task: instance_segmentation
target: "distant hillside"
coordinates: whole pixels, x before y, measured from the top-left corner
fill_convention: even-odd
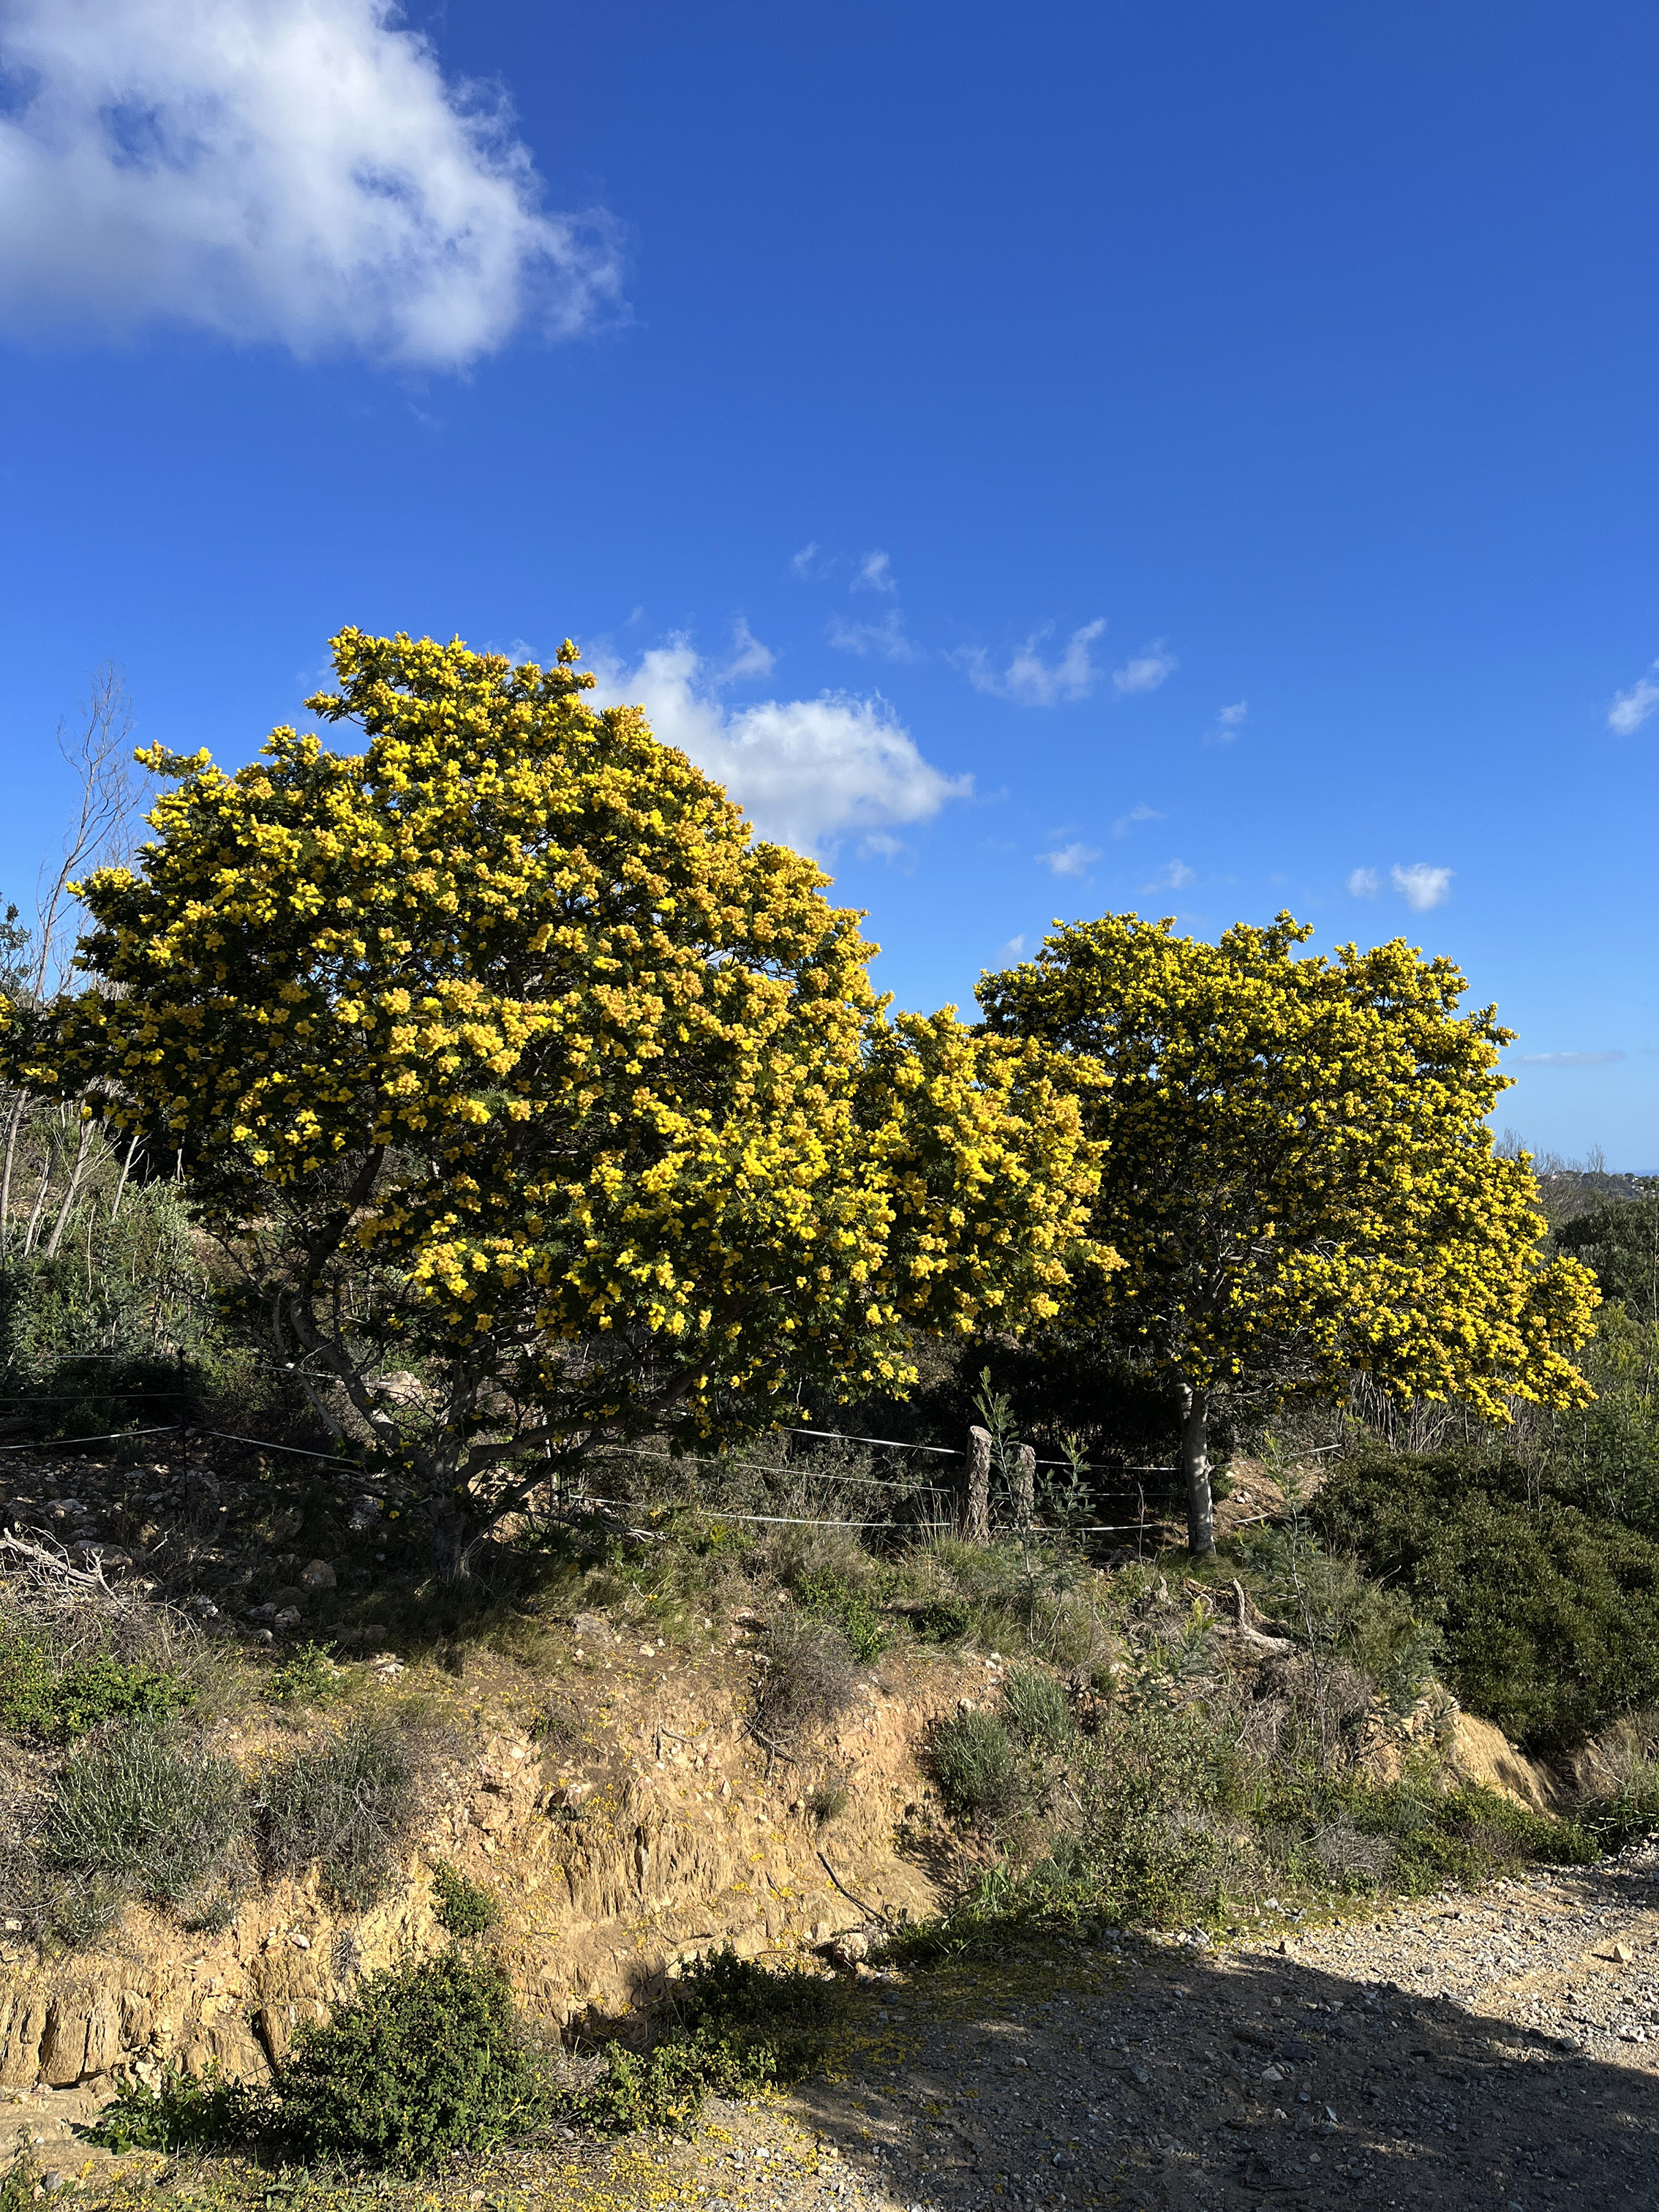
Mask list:
[[[1659,1176],[1649,1173],[1621,1173],[1596,1169],[1565,1166],[1539,1169],[1536,1177],[1546,1218],[1556,1228],[1609,1200],[1641,1199],[1659,1188]]]

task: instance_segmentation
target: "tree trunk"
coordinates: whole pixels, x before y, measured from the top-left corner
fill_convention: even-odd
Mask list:
[[[1014,1514],[1017,1528],[1028,1531],[1035,1519],[1035,1493],[1036,1457],[1035,1448],[1028,1443],[1016,1447],[1013,1474]]]
[[[993,1441],[989,1432],[979,1425],[969,1428],[969,1452],[962,1533],[966,1543],[982,1546],[988,1541],[989,1525],[988,1498]]]
[[[459,1489],[432,1503],[431,1517],[430,1564],[434,1575],[441,1583],[452,1583],[466,1579],[470,1571],[470,1557],[483,1530],[465,1492]]]
[[[1194,1558],[1213,1555],[1215,1548],[1212,1498],[1207,1449],[1208,1393],[1182,1379],[1178,1386],[1182,1419],[1182,1465],[1188,1504],[1188,1550]]]
[[[0,1272],[5,1268],[9,1255],[12,1182],[19,1135],[27,1102],[27,1093],[20,1089],[15,1095],[8,1120],[3,1158],[0,1162]]]
[[[89,1119],[81,1122],[76,1152],[65,1193],[45,1251],[45,1257],[49,1260],[56,1256],[61,1247],[64,1233],[69,1225],[80,1190],[90,1151],[94,1125]]]

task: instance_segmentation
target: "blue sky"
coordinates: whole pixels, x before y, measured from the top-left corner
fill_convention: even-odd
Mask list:
[[[565,635],[749,803],[763,826],[814,845],[884,947],[878,975],[907,1005],[968,1002],[979,969],[1036,946],[1050,918],[1136,907],[1204,933],[1288,906],[1328,944],[1403,933],[1456,959],[1520,1035],[1498,1119],[1536,1146],[1659,1170],[1659,990],[1654,977],[1655,744],[1659,737],[1659,291],[1658,15],[1636,4],[892,6],[415,5],[401,18],[370,0],[0,0],[0,445],[5,662],[0,887],[26,894],[66,798],[50,734],[106,655],[125,665],[144,736],[238,763],[319,684],[332,629],[405,627],[545,655]]]

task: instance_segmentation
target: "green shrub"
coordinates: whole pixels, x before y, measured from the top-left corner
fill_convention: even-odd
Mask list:
[[[776,1972],[738,1958],[728,1947],[690,1966],[674,1990],[675,2024],[641,2057],[613,2042],[606,2047],[606,2076],[578,2100],[574,2114],[586,2126],[620,2133],[649,2126],[685,2126],[695,2118],[706,2095],[746,2096],[794,2082],[822,2063],[843,1998],[835,1981],[793,1968]]]
[[[160,1720],[188,1706],[195,1693],[175,1673],[142,1659],[124,1659],[106,1653],[58,1662],[46,1638],[18,1625],[0,1625],[0,1731],[60,1743],[72,1741],[110,1721],[143,1718]]]
[[[475,1951],[448,1951],[432,1960],[388,1969],[368,1977],[325,2026],[302,2025],[273,2085],[273,2127],[289,2155],[306,2160],[364,2160],[408,2172],[428,2172],[453,2152],[481,2150],[533,2126],[551,2112],[551,2094],[545,2071],[526,2043],[504,1970],[496,1960]]]
[[[137,2148],[173,2153],[223,2148],[241,2140],[264,2115],[269,2098],[238,2081],[222,2078],[214,2069],[203,2079],[194,2079],[178,2069],[165,2068],[155,2087],[131,2078],[123,2082],[88,2132],[88,2140],[119,2154]]]
[[[1358,1554],[1370,1575],[1395,1582],[1421,1613],[1440,1613],[1450,1680],[1463,1702],[1533,1748],[1553,1753],[1580,1741],[1624,1709],[1659,1700],[1659,1544],[1612,1520],[1596,1516],[1540,1492],[1536,1473],[1515,1461],[1494,1462],[1470,1453],[1395,1456],[1375,1453],[1349,1464],[1313,1500],[1310,1516],[1328,1540]]]
[[[927,1748],[927,1761],[949,1813],[957,1819],[994,1820],[1012,1809],[1019,1796],[1015,1747],[1007,1729],[995,1715],[978,1710],[949,1717],[935,1728]]]
[[[839,1628],[854,1657],[866,1664],[878,1657],[889,1641],[889,1629],[874,1594],[867,1585],[849,1581],[832,1570],[821,1570],[799,1576],[793,1588],[796,1602],[805,1613],[833,1621]]]
[[[947,1645],[964,1639],[974,1620],[974,1609],[965,1598],[951,1594],[928,1600],[913,1621],[917,1636],[926,1640]]]
[[[333,1702],[347,1693],[350,1679],[334,1662],[325,1646],[308,1642],[272,1670],[265,1686],[265,1696],[270,1702],[286,1705],[313,1705]]]
[[[1002,1696],[1009,1723],[1017,1737],[1030,1749],[1042,1752],[1059,1751],[1073,1735],[1072,1710],[1064,1687],[1054,1677],[1035,1668],[1023,1667],[1011,1669],[1002,1685]]]
[[[501,1905],[495,1894],[443,1862],[434,1864],[433,1882],[435,1916],[440,1925],[453,1936],[466,1939],[483,1934],[501,1920]]]
[[[128,1897],[176,1906],[224,1869],[246,1822],[241,1782],[234,1764],[179,1740],[167,1728],[140,1720],[81,1751],[63,1770],[41,1839],[40,1854],[46,1868],[76,1886],[64,1905],[73,1932],[89,1932]]]
[[[396,1869],[399,1850],[410,1832],[416,1809],[417,1763],[409,1733],[392,1724],[359,1723],[270,1766],[261,1778],[257,1813],[257,1834],[262,1867],[272,1877],[300,1873],[319,1863],[325,1890],[333,1903],[350,1911],[366,1909],[384,1893]]]

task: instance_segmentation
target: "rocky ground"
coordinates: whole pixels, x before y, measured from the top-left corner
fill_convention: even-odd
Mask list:
[[[570,2140],[562,2153],[505,2154],[438,2188],[392,2191],[392,2202],[485,2212],[606,2212],[677,2203],[717,2212],[951,2212],[1000,2203],[1060,2208],[1111,2204],[1187,2212],[1224,2207],[1353,2208],[1355,2212],[1546,2212],[1547,2208],[1659,2206],[1659,1846],[1644,1845],[1598,1866],[1389,1908],[1378,1915],[1215,1952],[1194,1943],[1108,1936],[1095,1946],[1056,1942],[1010,1960],[969,1961],[866,1985],[834,2072],[771,2106],[712,2107],[693,2141],[637,2137],[618,2147]],[[80,2182],[81,2200],[117,2205],[169,2195],[206,2204],[264,2201],[230,2172],[167,2168],[152,2158],[86,2165],[70,2094],[15,2105],[52,2178]],[[283,2189],[287,2205],[356,2205],[365,2200],[323,2180]]]

